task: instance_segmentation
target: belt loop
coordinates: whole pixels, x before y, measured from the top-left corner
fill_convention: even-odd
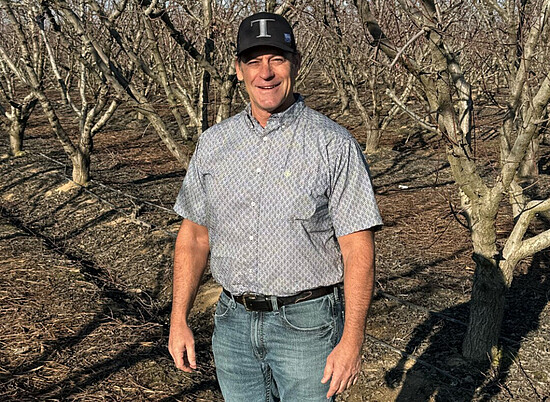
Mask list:
[[[272,311],[278,311],[279,307],[278,306],[277,296],[271,296],[270,298],[272,307]]]
[[[339,287],[338,284],[334,285],[333,290],[333,291],[335,299],[336,302],[340,302],[340,296]]]
[[[236,301],[234,296],[233,293],[230,292],[224,288],[222,288],[222,292],[226,294],[226,296],[228,296],[231,301],[230,306],[233,307],[236,305]]]

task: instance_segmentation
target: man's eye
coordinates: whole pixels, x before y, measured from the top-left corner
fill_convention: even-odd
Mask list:
[[[251,60],[246,63],[248,65],[253,65],[258,64],[258,60]]]
[[[282,63],[286,60],[285,59],[281,57],[277,57],[272,59],[272,62],[274,62],[278,64]]]

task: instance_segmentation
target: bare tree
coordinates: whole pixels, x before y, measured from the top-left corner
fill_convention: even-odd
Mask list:
[[[130,23],[128,27],[135,27],[135,19],[129,14],[127,19],[123,11],[129,5],[125,0],[120,4],[114,4],[109,13],[99,7],[99,4],[92,0],[85,4],[88,14],[80,15],[75,12],[74,7],[63,0],[52,2],[52,7],[56,7],[50,13],[58,16],[61,20],[60,25],[66,27],[62,34],[69,32],[69,27],[85,48],[90,61],[87,65],[92,71],[98,71],[105,83],[116,92],[118,98],[125,100],[136,106],[139,111],[148,118],[151,124],[170,151],[185,167],[190,157],[175,140],[172,134],[150,100],[146,97],[146,91],[149,87],[147,80],[142,80],[145,84],[141,88],[137,87],[136,82],[131,80],[135,73],[136,68],[149,72],[148,65],[139,65],[144,61],[136,56],[143,33],[141,29],[131,33],[126,29],[126,35],[122,35],[113,22]],[[85,17],[90,14],[95,16],[92,20],[98,25],[87,26]],[[132,36],[131,40],[124,42],[122,38]],[[118,57],[119,61],[113,59],[114,54]]]
[[[514,268],[520,260],[532,255],[550,245],[550,229],[526,239],[527,227],[537,213],[550,210],[550,200],[539,200],[522,203],[512,231],[504,241],[504,247],[499,247],[496,229],[500,203],[509,194],[523,196],[522,190],[513,184],[531,142],[540,131],[550,98],[550,77],[547,64],[537,83],[525,90],[533,57],[545,43],[540,39],[547,34],[550,15],[550,1],[546,0],[532,4],[530,24],[516,27],[522,34],[518,41],[522,47],[522,56],[510,61],[502,60],[502,67],[514,70],[509,113],[523,116],[521,124],[510,127],[510,119],[505,119],[502,130],[501,153],[501,167],[494,178],[486,178],[478,168],[471,144],[473,107],[471,87],[463,70],[460,55],[452,49],[453,39],[447,32],[454,22],[452,13],[454,3],[441,4],[428,0],[417,3],[398,1],[396,5],[413,21],[418,30],[415,34],[410,34],[407,46],[397,47],[378,22],[368,0],[355,0],[362,21],[377,47],[391,60],[397,60],[399,64],[415,77],[423,91],[422,95],[429,108],[431,124],[423,124],[429,129],[440,134],[447,142],[447,156],[455,179],[469,204],[469,225],[476,265],[471,300],[471,310],[468,328],[463,345],[463,355],[472,361],[487,362],[487,356],[496,357],[498,341],[504,308],[504,296],[512,281]],[[429,62],[415,59],[415,53],[409,48],[416,40],[429,50]],[[517,3],[502,1],[503,8],[515,9]],[[409,110],[419,123],[424,120]],[[510,63],[518,63],[514,68]]]
[[[219,100],[215,120],[217,122],[229,117],[233,98],[237,82],[234,66],[234,48],[229,41],[239,14],[231,7],[221,4],[217,4],[209,0],[204,0],[200,3],[192,2],[184,7],[186,18],[194,26],[199,26],[201,35],[196,37],[192,36],[193,29],[182,29],[177,27],[172,17],[177,12],[165,9],[163,5],[146,0],[142,0],[140,4],[146,15],[150,18],[158,18],[159,22],[163,28],[160,35],[166,33],[175,41],[177,48],[183,53],[169,59],[174,94],[183,105],[192,123],[196,128],[198,135],[210,125],[209,120],[211,102],[209,100],[210,93],[214,92]],[[202,43],[202,51],[195,45]]]
[[[349,7],[344,1],[332,0],[325,0],[316,11],[319,24],[311,24],[308,28],[323,33],[321,49],[315,56],[325,76],[329,78],[340,100],[340,113],[348,113],[350,102],[354,105],[363,124],[365,143],[365,153],[370,154],[378,151],[379,144],[382,133],[386,131],[394,118],[401,110],[397,105],[393,104],[381,88],[388,86],[394,90],[399,81],[392,73],[379,62],[379,53],[376,48],[369,45],[364,34],[355,9]],[[401,88],[401,99],[406,99],[412,87],[412,80],[408,80],[405,88]]]
[[[4,61],[29,89],[39,102],[50,123],[52,130],[73,164],[72,178],[77,184],[86,185],[90,176],[90,157],[93,147],[93,138],[105,125],[120,103],[118,99],[110,97],[108,88],[105,84],[104,76],[99,72],[92,73],[85,43],[70,41],[76,36],[65,35],[67,45],[64,52],[53,52],[48,33],[48,26],[59,31],[59,25],[51,13],[44,12],[37,3],[16,4],[3,0],[0,3],[5,11],[17,41],[16,52],[10,55],[2,49],[0,53]],[[56,103],[46,92],[46,87],[42,79],[42,67],[33,62],[42,57],[40,49],[46,49],[50,68],[54,75],[60,91],[60,96],[78,118],[79,128],[76,143],[61,122],[56,109]],[[71,95],[72,85],[66,83],[75,83],[75,89],[78,94],[78,105]],[[62,63],[67,74],[67,80],[62,79],[60,71]],[[15,61],[20,57],[23,61],[19,67]],[[80,11],[83,15],[86,9],[82,7]],[[18,7],[16,14],[14,11],[14,6]]]
[[[7,67],[5,59],[0,56],[0,123],[3,123],[7,128],[10,144],[10,154],[14,156],[21,156],[25,153],[23,151],[24,133],[28,120],[37,103],[37,100],[33,93],[29,93],[23,97],[18,93],[21,91],[19,83],[15,74]]]
[[[24,132],[29,118],[37,103],[36,97],[25,86],[24,76],[16,73],[15,71],[21,71],[22,65],[22,59],[11,57],[18,49],[16,36],[10,29],[10,25],[8,15],[4,12],[0,17],[2,21],[1,36],[2,40],[0,46],[0,124],[3,124],[7,129],[10,145],[10,154],[14,156],[19,156],[23,155]],[[32,58],[33,67],[37,72],[38,81],[41,81],[43,77],[43,53],[40,48],[40,43],[33,43],[36,57]]]

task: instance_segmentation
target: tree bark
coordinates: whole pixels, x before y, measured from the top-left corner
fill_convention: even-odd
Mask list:
[[[494,200],[484,200],[473,207],[472,238],[474,253],[473,258],[476,264],[470,306],[470,315],[467,329],[463,344],[463,356],[472,361],[479,364],[489,364],[496,355],[498,351],[497,347],[504,310],[505,298],[507,287],[503,273],[499,265],[501,260],[496,245],[495,215]]]
[[[538,136],[531,140],[531,142],[527,149],[524,157],[518,169],[518,177],[526,181],[532,181],[536,179],[538,175],[537,156],[539,147],[540,137]]]
[[[381,131],[375,124],[371,124],[371,127],[366,127],[366,131],[365,154],[373,154],[379,150],[379,144],[381,135]]]
[[[89,182],[90,176],[90,154],[85,152],[78,151],[70,158],[73,166],[72,175],[72,180],[79,185],[84,186]]]
[[[235,70],[234,63],[230,67],[227,78],[223,82],[220,88],[220,104],[218,108],[216,119],[216,123],[218,123],[230,116],[233,97],[238,82]]]
[[[24,127],[19,119],[15,119],[11,121],[9,130],[10,146],[10,151],[13,156],[17,156],[21,155],[23,151],[24,133]]]
[[[487,258],[479,254],[475,253],[473,258],[476,262],[470,305],[470,314],[467,329],[463,343],[463,356],[471,361],[481,364],[489,364],[496,356],[498,351],[497,347],[504,310],[506,288],[502,272],[494,258]]]

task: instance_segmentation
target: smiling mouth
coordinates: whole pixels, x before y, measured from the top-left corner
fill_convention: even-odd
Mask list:
[[[273,89],[279,86],[281,84],[274,84],[276,85],[262,86],[256,86],[260,89],[264,89],[266,90]]]

